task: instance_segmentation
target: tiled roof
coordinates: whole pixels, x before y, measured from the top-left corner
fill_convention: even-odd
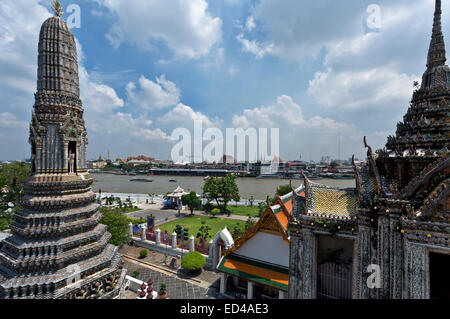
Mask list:
[[[281,225],[286,232],[289,220],[288,219],[283,211],[282,211],[278,213],[277,212],[276,217]]]
[[[353,190],[349,190],[327,187],[327,186],[311,183],[311,198],[307,199],[308,203],[308,214],[320,217],[343,219],[348,219],[356,213],[359,203],[357,193]]]
[[[287,227],[289,218],[292,214],[293,206],[293,191],[287,194],[280,197],[276,205],[270,207],[272,211],[275,215],[278,221],[283,228],[286,233],[287,231]],[[305,196],[304,190],[304,186],[302,184],[299,188],[295,189],[296,195],[303,197]]]

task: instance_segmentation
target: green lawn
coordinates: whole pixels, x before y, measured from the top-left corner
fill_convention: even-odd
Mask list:
[[[229,204],[228,209],[231,210],[233,215],[237,215],[246,216],[250,215],[252,217],[259,217],[259,211],[258,206],[251,206],[253,207],[247,206],[236,206],[230,205]]]
[[[189,238],[192,234],[195,238],[202,224],[202,220],[207,225],[211,227],[210,235],[213,237],[214,235],[225,227],[228,227],[231,233],[232,229],[237,226],[242,229],[245,227],[245,222],[233,220],[209,217],[205,216],[189,216],[158,226],[158,227],[163,233],[166,229],[172,234],[176,227],[178,225],[189,229]],[[210,237],[208,241],[211,239]]]
[[[137,207],[133,207],[131,208],[127,208],[124,213],[126,214],[142,210],[142,209]]]
[[[126,207],[121,208],[117,207],[108,207],[102,206],[100,209],[100,211],[105,210],[110,210],[119,211],[123,213],[124,214],[126,214],[142,210],[141,208],[136,207],[132,207],[124,208]]]
[[[231,215],[232,214],[235,215],[246,216],[250,215],[252,217],[259,217],[259,210],[258,206],[251,206],[253,207],[247,206],[236,206],[229,204],[227,207],[227,209],[232,211]],[[200,211],[204,211],[202,210],[197,210]],[[214,206],[215,208],[218,206]],[[218,215],[219,217],[221,216],[219,215]]]

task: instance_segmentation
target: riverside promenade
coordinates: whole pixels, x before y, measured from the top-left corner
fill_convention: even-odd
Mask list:
[[[152,214],[155,218],[155,225],[157,226],[174,220],[180,218],[186,217],[190,215],[190,210],[181,210],[181,211],[170,209],[162,209],[164,200],[162,195],[152,197],[147,195],[141,194],[106,193],[102,193],[102,198],[113,196],[119,198],[123,201],[125,201],[129,198],[141,210],[129,213],[126,216],[137,219],[145,219]],[[228,215],[224,214],[216,216],[219,218],[243,221],[247,221],[248,217],[240,215]],[[211,216],[203,211],[194,211],[194,215],[199,216]],[[237,202],[237,206],[248,206],[248,201]],[[257,205],[258,200],[253,203]],[[256,221],[260,219],[257,217]]]

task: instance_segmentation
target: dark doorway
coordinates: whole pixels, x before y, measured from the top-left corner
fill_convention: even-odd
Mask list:
[[[31,159],[31,171],[33,174],[36,173],[36,146],[35,142],[32,142]]]
[[[353,241],[351,240],[327,236],[319,236],[318,241],[318,251],[317,282],[317,299],[352,299],[352,271]]]
[[[450,269],[450,255],[447,255],[435,253],[430,253],[430,299],[450,299],[450,277],[448,273]]]
[[[77,146],[75,141],[70,141],[68,147],[68,164],[69,173],[76,173],[77,171],[77,154],[76,150]]]

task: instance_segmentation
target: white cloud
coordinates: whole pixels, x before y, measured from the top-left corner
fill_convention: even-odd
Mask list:
[[[0,114],[0,126],[5,128],[12,129],[10,128],[21,130],[26,130],[28,126],[28,123],[17,118],[14,114],[7,112],[3,112],[1,113]]]
[[[211,16],[208,12],[208,3],[204,0],[174,0],[170,1],[162,0],[145,1],[137,0],[118,1],[114,0],[95,0],[100,4],[108,8],[113,14],[115,21],[107,36],[112,45],[117,48],[124,42],[128,41],[145,50],[154,49],[155,43],[162,40],[174,53],[176,58],[196,59],[209,53],[213,45],[220,41],[222,35],[221,30],[222,22],[220,18]]]
[[[254,18],[253,16],[249,16],[246,21],[246,26],[245,24],[247,31],[251,32],[249,31],[252,31],[256,26],[256,22],[255,24]]]
[[[293,101],[292,97],[285,95],[280,95],[274,104],[267,106],[256,107],[252,109],[247,109],[243,110],[242,114],[233,116],[232,124],[236,127],[246,127],[266,128],[301,129],[307,129],[315,127],[319,127],[333,130],[346,128],[347,124],[343,123],[339,123],[331,119],[325,118],[318,116],[309,119],[305,118],[301,107]]]
[[[9,89],[17,90],[28,94],[34,92],[36,85],[35,81],[37,66],[37,58],[36,54],[40,25],[51,15],[48,11],[40,5],[38,0],[2,0],[0,4],[0,84],[2,87],[2,91]]]
[[[362,70],[334,72],[331,67],[325,72],[317,72],[314,77],[309,83],[308,92],[321,104],[335,111],[333,112],[359,110],[369,108],[375,105],[383,105],[383,109],[392,110],[393,107],[405,107],[400,102],[409,98],[412,92],[412,85],[413,81],[421,80],[416,76],[412,75],[400,74],[387,67]],[[390,103],[396,100],[401,105]]]
[[[120,98],[118,96],[115,90],[111,87],[107,85],[92,80],[90,75],[84,67],[80,64],[79,71],[79,76],[80,90],[82,101],[83,99],[84,108],[91,112],[95,113],[96,115],[108,113],[112,111],[117,108],[120,108],[124,106],[124,101]]]
[[[139,90],[137,90],[136,84],[132,82],[129,82],[126,87],[126,92],[128,99],[139,107],[149,110],[156,109],[160,109],[175,105],[179,102],[181,93],[174,82],[166,80],[164,75],[156,78],[156,83],[142,76],[139,78]]]
[[[240,42],[242,46],[242,50],[245,52],[252,53],[258,59],[260,59],[267,55],[272,53],[274,50],[274,45],[273,43],[269,44],[259,43],[258,41],[254,40],[249,40],[244,37],[244,34],[240,33],[236,38]]]
[[[342,150],[342,154],[352,154],[355,150],[355,143],[361,143],[362,139],[362,133],[353,125],[343,122],[339,122],[333,119],[319,116],[313,116],[309,118],[305,116],[302,109],[299,104],[295,103],[291,96],[284,95],[280,95],[273,104],[243,110],[242,114],[233,116],[232,122],[234,127],[240,127],[247,128],[252,127],[256,129],[263,128],[279,128],[280,132],[280,152],[287,158],[293,159],[298,157],[300,153],[304,156],[303,159],[313,158],[313,154],[331,155],[337,158],[337,137],[339,133],[343,137]],[[359,157],[363,154],[356,153]]]
[[[218,127],[221,125],[221,121],[218,118],[212,119],[200,112],[192,110],[194,109],[181,103],[180,103],[171,110],[162,116],[158,118],[158,122],[166,127],[174,128],[179,127],[183,127],[187,128],[191,130],[193,127],[194,121],[201,121],[204,128],[205,127]]]
[[[251,11],[251,18],[258,21],[259,28],[267,35],[264,42],[272,45],[271,51],[267,53],[300,62],[309,57],[316,57],[322,49],[331,43],[350,36],[364,32],[362,21],[365,10],[364,4],[356,1],[343,1],[327,0],[306,2],[285,0],[260,0]],[[256,51],[248,51],[253,53]]]

